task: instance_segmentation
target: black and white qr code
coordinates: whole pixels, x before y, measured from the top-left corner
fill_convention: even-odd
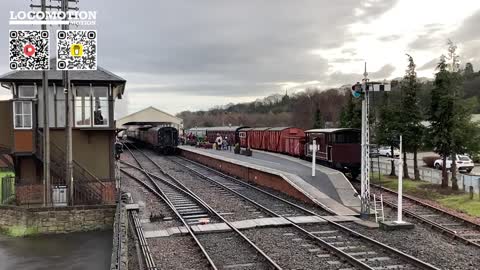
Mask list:
[[[49,30],[9,30],[9,70],[49,70]]]
[[[57,70],[97,70],[97,34],[96,30],[57,30]]]

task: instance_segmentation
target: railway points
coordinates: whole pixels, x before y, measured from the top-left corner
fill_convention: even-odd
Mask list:
[[[244,220],[235,220],[230,213],[222,213],[225,217],[224,222],[210,222],[206,224],[187,225],[145,232],[145,238],[153,243],[160,243],[165,239],[187,236],[187,226],[191,228],[192,232],[206,249],[207,254],[230,242],[244,243],[236,249],[241,253],[235,258],[228,252],[222,256],[218,256],[217,252],[212,253],[212,259],[220,269],[268,269],[277,265],[279,269],[291,269],[301,267],[308,269],[438,269],[431,265],[352,231],[339,223],[350,223],[359,219],[352,216],[333,216],[326,210],[313,211],[262,189],[201,165],[179,157],[158,156],[154,151],[136,149],[132,151],[140,163],[137,168],[127,165],[129,158],[125,158],[124,166],[128,166],[132,170],[149,175],[153,178],[165,176],[178,181],[177,185],[181,186],[193,196],[210,207],[208,196],[216,198],[224,203],[228,200],[247,205],[254,205],[253,213],[260,213],[264,216],[248,220],[248,213]],[[309,228],[315,224],[335,227],[338,233],[334,233],[340,241],[329,242],[328,238],[314,234],[315,230]],[[351,244],[350,236],[364,244]],[[240,239],[235,230],[239,231],[246,238]],[[253,245],[262,252],[254,252]],[[257,261],[251,258],[269,258]],[[209,189],[210,194],[200,192]],[[161,164],[156,170],[154,164]],[[254,261],[241,259],[247,257]],[[245,239],[250,244],[245,246]],[[228,218],[235,221],[229,222]]]

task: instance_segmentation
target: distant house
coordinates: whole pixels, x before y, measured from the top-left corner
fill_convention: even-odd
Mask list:
[[[114,152],[115,130],[114,113],[115,99],[123,97],[126,81],[122,78],[98,66],[96,71],[75,71],[69,73],[73,98],[70,104],[73,114],[72,125],[74,187],[67,187],[74,189],[76,195],[102,200],[98,190],[93,190],[94,183],[103,182],[98,185],[103,188],[114,180]],[[30,189],[43,193],[42,185],[43,181],[43,107],[42,71],[15,71],[0,76],[1,86],[12,92],[12,99],[0,102],[0,145],[4,152],[12,155],[18,186],[24,186],[29,185]],[[51,181],[53,185],[68,185],[69,181],[65,180],[65,108],[66,102],[61,71],[49,70],[48,107],[50,131]],[[17,188],[17,200],[20,194],[21,188]],[[57,66],[54,58],[50,66]]]
[[[183,119],[179,118],[168,113],[151,106],[144,109],[129,115],[125,116],[121,118],[116,121],[116,127],[120,129],[125,127],[129,125],[143,125],[147,124],[154,125],[162,123],[171,123],[173,127],[177,128],[179,131],[183,130]]]

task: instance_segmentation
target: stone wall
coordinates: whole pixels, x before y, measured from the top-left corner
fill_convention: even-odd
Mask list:
[[[76,232],[82,231],[101,230],[111,229],[114,221],[115,211],[115,206],[109,205],[103,205],[101,206],[83,206],[48,208],[24,208],[16,206],[0,206],[0,229],[10,234],[21,236],[31,234],[50,234]]]
[[[181,151],[181,155],[189,159],[200,163],[227,174],[238,177],[243,180],[249,181],[261,186],[263,186],[277,190],[307,203],[313,203],[311,199],[294,187],[279,175],[243,166],[229,162],[198,154],[188,151]]]
[[[129,225],[127,211],[124,206],[117,205],[117,210],[115,216],[115,220],[113,228],[114,232],[113,237],[113,244],[110,270],[124,269],[129,269],[128,264],[128,235]]]

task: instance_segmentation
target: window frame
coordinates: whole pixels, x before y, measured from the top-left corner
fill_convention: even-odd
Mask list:
[[[74,127],[83,128],[93,127],[92,126],[92,100],[92,89],[91,85],[87,86],[89,87],[89,93],[88,98],[90,117],[90,123],[81,125],[77,124],[77,115],[76,111],[77,107],[77,88],[80,87],[85,87],[85,85],[76,85],[75,87],[73,105],[74,111],[73,109],[74,115],[73,119]],[[85,106],[81,106],[85,112],[88,110],[85,110]],[[84,104],[88,104],[86,100]],[[79,102],[83,102],[80,99]],[[82,119],[83,122],[86,119]],[[86,95],[85,98],[87,97]]]
[[[110,127],[110,94],[109,87],[107,86],[94,86],[90,85],[91,91],[91,96],[92,94],[91,100],[92,104],[91,105],[92,124],[92,127]],[[107,124],[103,124],[99,125],[95,124],[95,114],[94,116],[95,111],[94,107],[95,105],[94,103],[96,98],[95,93],[95,87],[105,87],[106,89],[106,97],[98,97],[100,102],[104,101],[107,105],[107,109],[105,114],[107,117]],[[105,98],[102,101],[101,98]]]
[[[33,128],[33,102],[29,100],[14,100],[13,103],[13,125],[15,130],[32,130]],[[22,122],[22,126],[18,128],[16,121],[16,116],[21,115]],[[29,105],[30,109],[30,114],[25,114],[24,111],[24,107],[23,107],[26,102]],[[25,127],[25,116],[26,116],[29,115],[30,117],[30,125],[29,127]],[[21,114],[17,114],[17,110],[16,112],[18,102],[19,103],[23,105],[21,105],[22,109],[22,113]]]

